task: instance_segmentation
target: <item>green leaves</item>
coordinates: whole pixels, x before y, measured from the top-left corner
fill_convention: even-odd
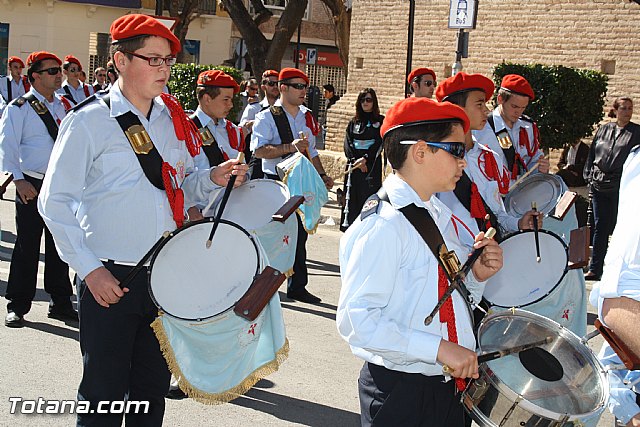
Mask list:
[[[582,138],[589,137],[593,134],[594,128],[602,119],[604,114],[603,110],[607,88],[608,77],[601,72],[585,69],[579,69],[560,66],[548,66],[540,64],[527,64],[501,63],[494,68],[494,79],[497,89],[504,75],[511,74],[519,74],[526,78],[533,88],[536,98],[528,106],[525,113],[537,122],[540,132],[541,146],[546,149],[553,148],[561,148]]]
[[[220,70],[232,76],[239,84],[242,80],[242,74],[240,70],[233,68],[224,66],[200,65],[191,63],[187,64],[175,64],[172,68],[171,77],[168,83],[171,92],[180,102],[185,110],[195,110],[198,105],[195,91],[196,87],[197,77],[201,72],[209,70]],[[234,107],[229,113],[228,118],[235,122],[241,104],[238,94],[234,98]]]

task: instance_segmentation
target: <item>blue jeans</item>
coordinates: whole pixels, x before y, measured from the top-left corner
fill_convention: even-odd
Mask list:
[[[589,271],[599,276],[602,275],[605,256],[608,248],[608,244],[609,236],[613,233],[617,220],[619,195],[618,191],[602,193],[594,190],[592,194],[592,201],[594,221],[593,236],[593,250],[591,260],[589,266]]]

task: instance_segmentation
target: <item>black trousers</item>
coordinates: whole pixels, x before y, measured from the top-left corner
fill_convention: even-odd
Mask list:
[[[603,272],[604,261],[608,248],[609,237],[613,232],[617,222],[619,196],[619,192],[615,191],[608,193],[599,192],[594,190],[592,194],[592,199],[593,213],[595,225],[592,232],[593,236],[593,248],[591,260],[589,266],[589,271],[601,276]]]
[[[71,304],[70,297],[73,293],[72,287],[69,278],[69,269],[67,264],[61,260],[56,250],[53,238],[37,209],[37,199],[30,200],[27,204],[22,203],[20,196],[16,194],[15,206],[16,210],[15,220],[16,226],[16,240],[11,260],[6,296],[8,301],[7,310],[12,311],[19,315],[23,315],[29,312],[36,292],[37,276],[41,239],[44,230],[45,244],[45,262],[44,285],[45,291],[50,294],[53,304],[62,306]],[[43,181],[25,175],[26,180],[32,184],[39,193]]]
[[[293,292],[305,289],[305,288],[308,283],[308,271],[306,263],[307,256],[306,247],[306,243],[308,238],[308,234],[304,228],[300,217],[296,212],[298,231],[295,258],[293,268],[293,274],[288,282],[287,292]],[[265,178],[276,180],[280,180],[277,175],[265,174]]]
[[[83,360],[83,374],[78,393],[78,401],[89,401],[90,407],[95,412],[89,414],[78,414],[77,426],[120,426],[123,414],[99,414],[95,411],[100,401],[149,401],[149,410],[148,414],[125,414],[126,426],[161,426],[165,409],[165,396],[169,388],[170,374],[156,337],[150,325],[157,315],[157,309],[150,298],[147,287],[147,272],[144,268],[129,285],[129,292],[117,303],[105,308],[98,304],[84,282],[79,285],[80,344]],[[123,280],[132,267],[105,265],[118,280]]]
[[[443,382],[444,376],[436,376],[430,377],[419,374],[411,374],[391,370],[384,367],[365,362],[360,374],[358,384],[361,412],[361,423],[363,427],[374,426],[378,427],[397,426],[462,427],[466,422],[464,410],[460,401],[460,394],[456,392],[454,381]]]

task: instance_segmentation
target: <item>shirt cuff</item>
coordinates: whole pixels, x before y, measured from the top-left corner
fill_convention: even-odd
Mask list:
[[[432,334],[419,331],[412,331],[409,339],[409,343],[407,349],[407,363],[413,363],[416,361],[420,361],[432,364],[437,364],[437,354],[442,337]]]
[[[79,254],[73,261],[68,264],[75,270],[81,280],[85,280],[86,276],[96,269],[104,266],[102,262],[96,257],[92,254]]]

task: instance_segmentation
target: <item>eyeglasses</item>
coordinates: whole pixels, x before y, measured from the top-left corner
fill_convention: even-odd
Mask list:
[[[81,70],[77,68],[69,68],[66,70],[70,73],[74,73],[82,71]]]
[[[266,80],[262,82],[262,84],[267,85],[271,87],[276,86],[278,83],[278,81],[276,81]]]
[[[248,87],[248,90],[254,91],[258,91],[258,88],[256,87]]]
[[[292,87],[299,90],[303,90],[307,89],[307,84],[299,83],[283,83],[285,82],[281,83],[287,86]]]
[[[366,97],[361,100],[361,103],[371,103],[373,102],[373,98],[371,97]]]
[[[127,51],[122,51],[122,52],[147,61],[150,66],[154,67],[158,67],[164,64],[168,66],[172,66],[176,64],[177,59],[175,56],[161,57],[156,56],[150,57],[138,54],[133,52]]]
[[[429,142],[421,140],[406,140],[398,142],[403,145],[412,145],[417,143],[421,141],[428,145],[436,148],[441,149],[447,152],[453,156],[458,159],[464,159],[465,151],[465,144],[462,142]]]
[[[436,82],[434,82],[436,81],[426,80],[422,82],[427,86],[427,87],[436,86]]]
[[[43,69],[44,70],[35,71],[36,73],[41,74],[45,72],[49,75],[56,75],[62,71],[61,67],[49,67],[51,68]]]

